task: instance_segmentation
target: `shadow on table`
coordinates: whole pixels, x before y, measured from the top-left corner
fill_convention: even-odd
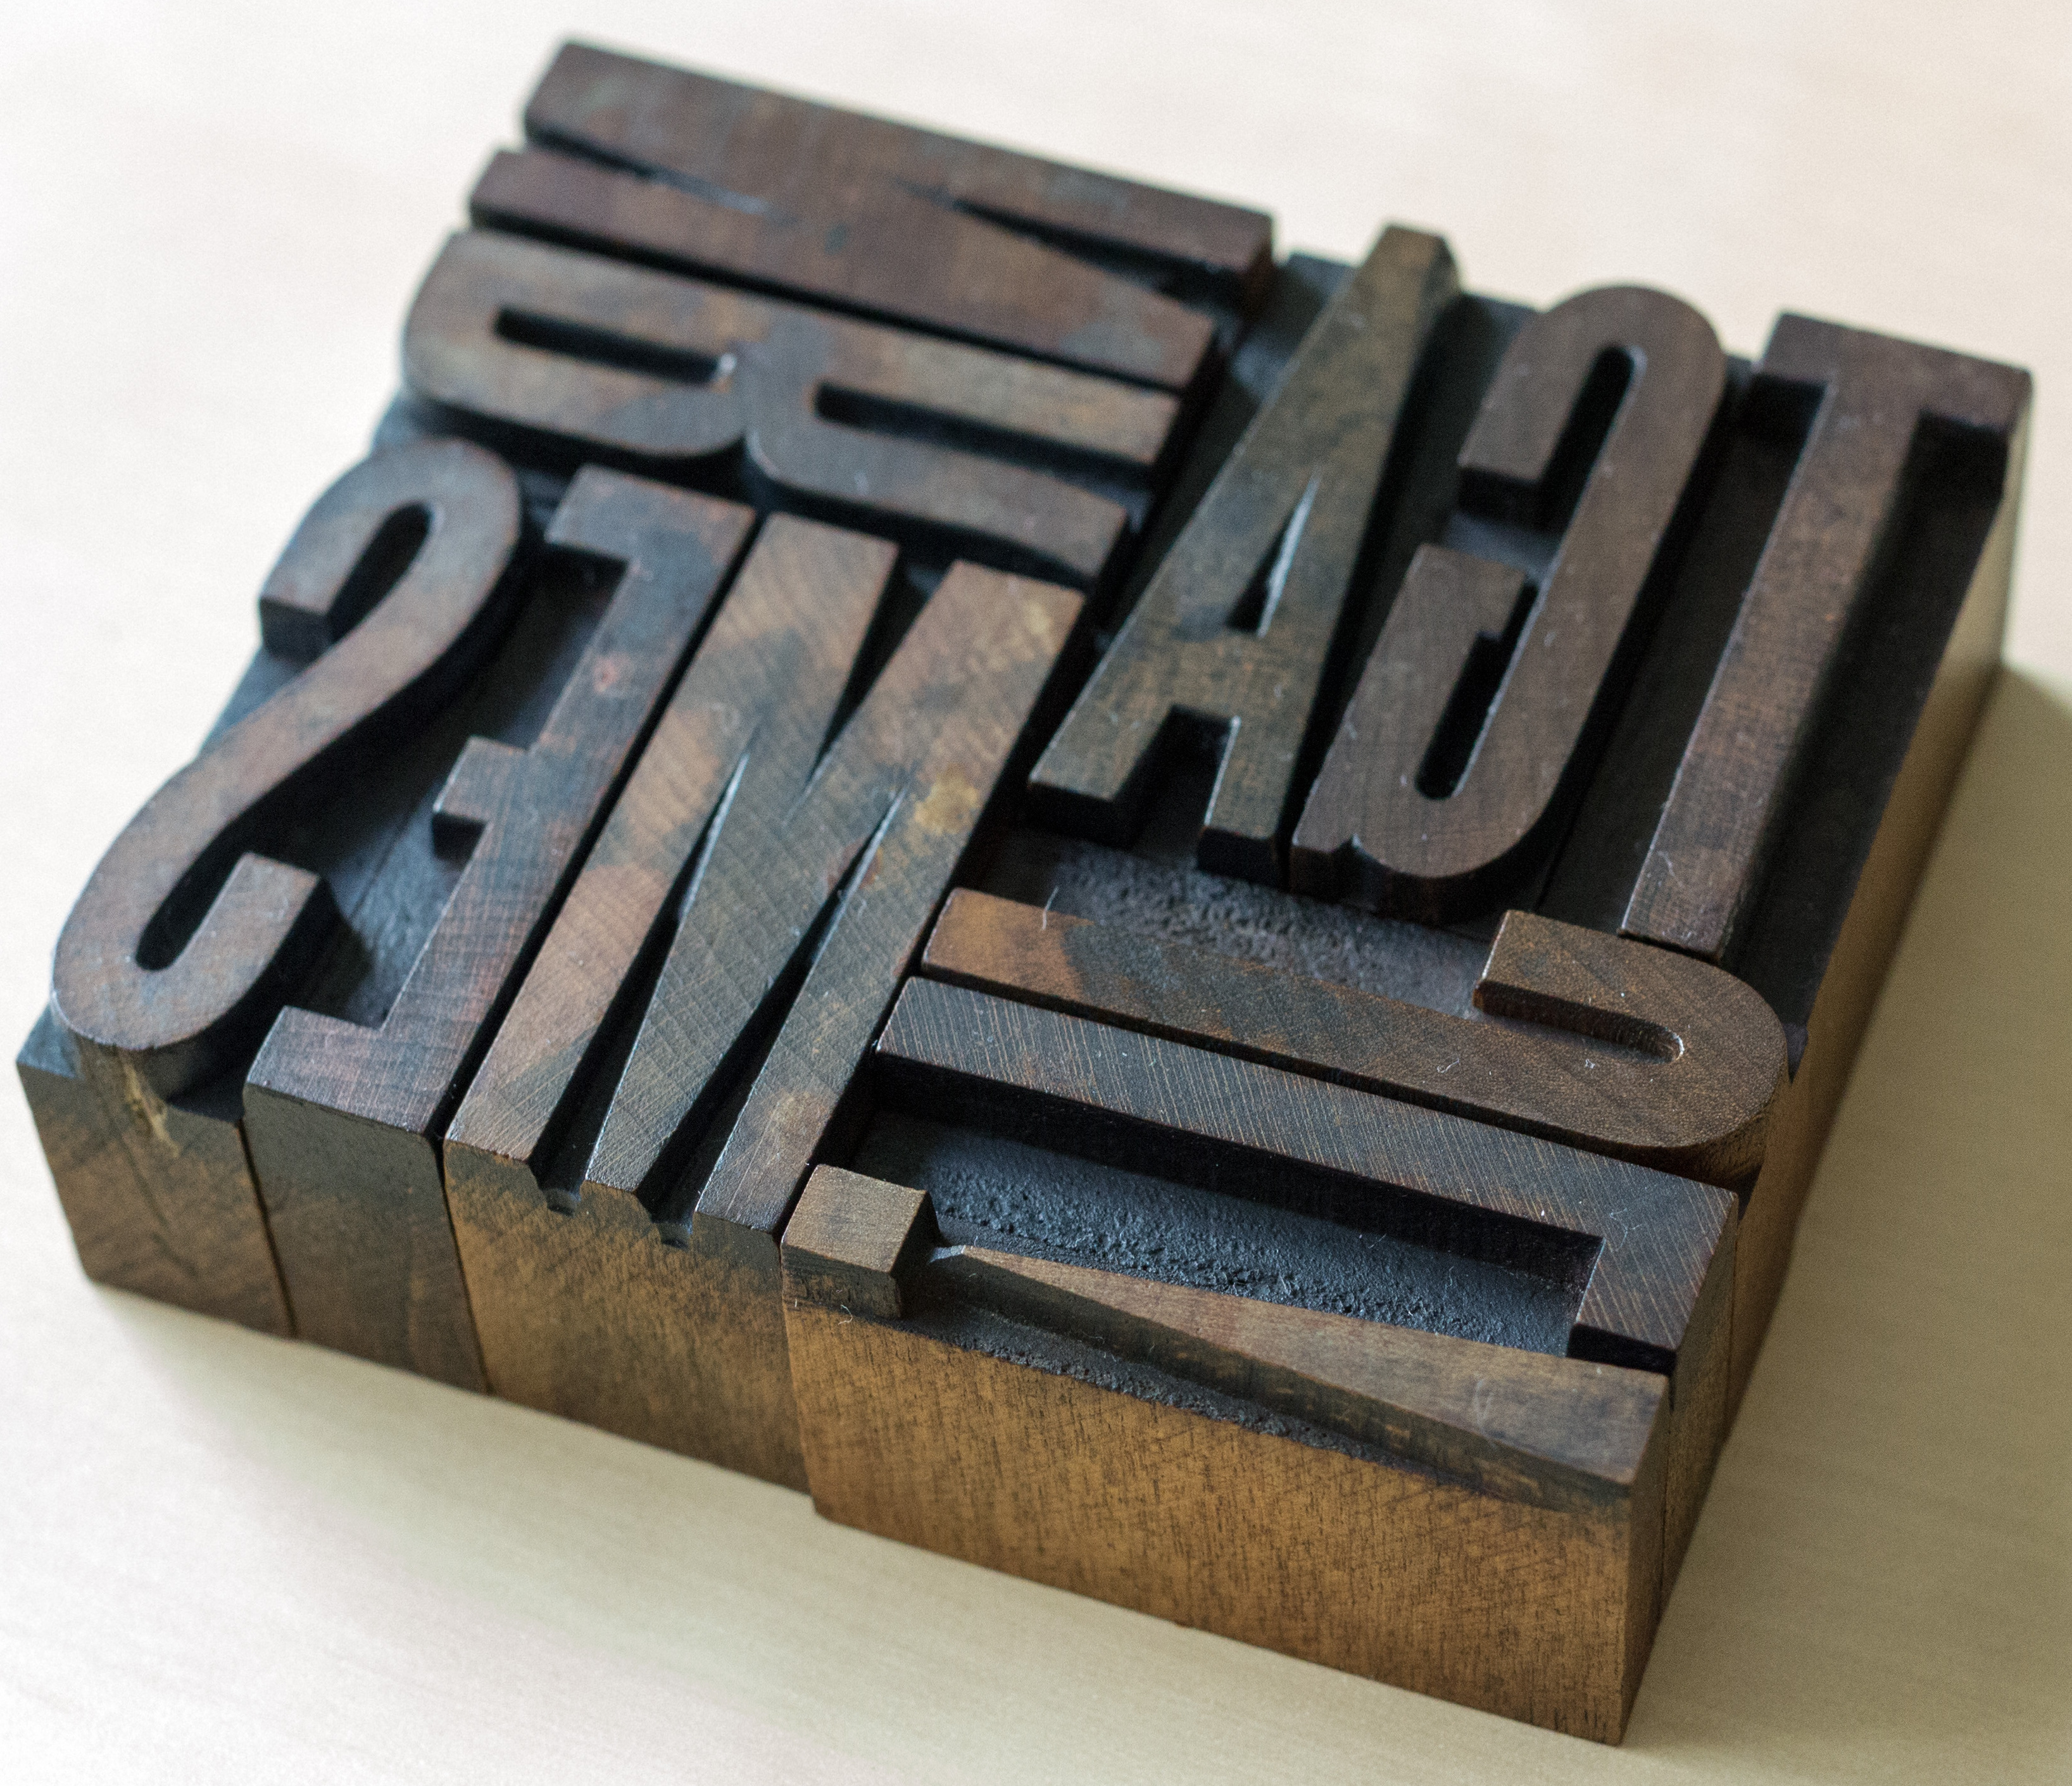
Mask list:
[[[1631,1750],[1758,1750],[1811,1763],[1827,1778],[1897,1767],[1942,1776],[1988,1752],[2062,1769],[2072,1707],[2072,709],[2038,681],[2011,671],[2000,678],[1815,1185],[1787,1290],[1663,1632],[1627,1741]]]

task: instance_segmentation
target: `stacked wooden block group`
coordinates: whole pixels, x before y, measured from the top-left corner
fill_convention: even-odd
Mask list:
[[[1615,1739],[1779,1285],[1802,1198],[1998,653],[2029,401],[2010,368],[1788,315],[1752,364],[1675,296],[1606,286],[1539,311],[1466,291],[1442,240],[1390,228],[1359,267],[1274,253],[1264,216],[574,45],[557,56],[409,310],[400,393],[366,458],[317,499],[260,594],[260,648],[212,735],[109,848],[67,924],[21,1072],[86,1271],[99,1281],[504,1397],[808,1491],[832,1517],[1254,1642],[1581,1734]]]

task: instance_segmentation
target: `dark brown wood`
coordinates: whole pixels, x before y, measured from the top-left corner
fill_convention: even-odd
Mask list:
[[[541,148],[492,162],[471,200],[477,221],[553,235],[1174,390],[1190,385],[1211,358],[1213,322],[1180,299],[1211,300],[1248,315],[1263,298],[1272,270],[1270,218],[1255,212],[571,43],[561,49],[526,109],[527,134]],[[1138,269],[1178,297],[1120,276]]]
[[[382,1020],[372,1027],[290,1006],[276,1021],[245,1082],[246,1138],[283,1275],[302,1337],[467,1387],[482,1387],[481,1367],[442,1192],[435,1140],[495,1012],[649,725],[672,672],[701,628],[753,520],[741,508],[594,468],[578,476],[557,513],[549,543],[610,559],[623,567],[610,603],[529,749],[476,737],[456,762],[433,821],[468,858],[430,938]]]
[[[896,1321],[905,1312],[901,1281],[925,1263],[940,1241],[927,1194],[831,1167],[816,1167],[783,1232],[781,1253],[787,1300],[801,1298],[849,1314]]]
[[[670,899],[684,896],[684,875],[731,792],[754,775],[747,791],[786,803],[796,799],[810,773],[882,598],[896,556],[888,542],[782,515],[767,522],[699,650],[672,697],[471,1084],[447,1142],[527,1164],[544,1175],[574,1117],[587,1070],[597,1066],[608,1015],[630,992],[641,953],[656,941]]]
[[[1523,1352],[989,1248],[939,1245],[927,1201],[907,1188],[823,1167],[809,1182],[785,1236],[785,1311],[809,1477],[817,1508],[828,1516],[1232,1636],[1589,1736],[1615,1739],[1622,1727],[1695,1504],[1671,1504],[1681,1458],[1716,1448],[1724,1360],[1725,1328],[1709,1319],[1731,1274],[1731,1233],[1701,1295],[1688,1379]]]
[[[775,1237],[798,1187],[836,1124],[846,1091],[1075,623],[1080,604],[1067,591],[964,565],[953,569],[845,720],[841,703],[892,558],[883,542],[779,518],[700,655],[614,817],[457,1117],[445,1152],[449,1193],[490,1379],[500,1393],[783,1481],[802,1482],[779,1303]],[[629,960],[644,948],[662,958],[613,1015],[622,1052],[606,1060],[600,1029]],[[662,907],[708,822],[712,833],[673,935]]]
[[[1477,1021],[965,890],[953,894],[927,944],[922,969],[929,976],[1377,1093],[1723,1185],[1742,1183],[1760,1166],[1770,1109],[1785,1082],[1785,1039],[1776,1019],[1745,985],[1705,965],[1519,912],[1507,914],[1475,991],[1482,1010],[1535,1028]]]
[[[832,1516],[1234,1636],[1593,1736],[1617,1737],[1788,1257],[1791,1229],[1994,662],[2014,532],[2029,389],[2013,369],[1789,316],[1752,370],[1679,300],[1631,289],[1587,293],[1544,314],[1462,290],[1442,241],[1391,229],[1363,269],[1271,257],[1258,215],[571,45],[561,53],[417,299],[381,452],[311,511],[262,599],[263,644],[204,750],[120,838],[80,903],[19,1070],[88,1273],[276,1334],[294,1331],[800,1487]],[[1019,800],[1025,772],[1087,664],[1087,619],[1121,630]]]
[[[1145,482],[1161,462],[1180,412],[1174,398],[1082,373],[877,326],[557,247],[476,231],[451,238],[420,289],[405,327],[405,376],[412,393],[504,438],[518,434],[569,457],[606,456],[660,475],[734,465],[755,495],[940,541],[968,554],[1092,586],[1105,574],[1129,527],[1122,502],[1010,459],[1038,454]]]
[[[1568,1342],[1572,1354],[1670,1368],[1712,1257],[1733,1219],[1733,1200],[1725,1192],[1633,1165],[1233,1058],[956,987],[916,980],[905,988],[876,1049],[880,1070],[905,1102],[926,1098],[934,1108],[1022,1101],[1042,1130],[1060,1134],[1076,1121],[1113,1158],[1128,1140],[1179,1172],[1187,1155],[1212,1149],[1219,1179],[1236,1179],[1248,1159],[1270,1174],[1276,1162],[1309,1169],[1347,1187],[1342,1202],[1365,1222],[1411,1232],[1445,1222],[1448,1207],[1507,1218],[1540,1235],[1572,1237],[1593,1257]]]
[[[1848,641],[1871,621],[1881,572],[1904,523],[1908,478],[1933,475],[1986,484],[1997,494],[2021,459],[2019,434],[2026,426],[2031,381],[2016,368],[1794,315],[1780,318],[1757,373],[1760,395],[1777,404],[1791,391],[1815,411],[1803,451],[1682,759],[1621,927],[1623,932],[1715,961],[1725,957],[1756,893]],[[1923,448],[1935,433],[1959,437],[1940,467],[1923,467]]]
[[[312,508],[261,596],[261,628],[272,649],[310,660],[308,668],[178,773],[138,813],[97,866],[59,938],[51,992],[56,1014],[86,1047],[117,1052],[163,1097],[205,1079],[277,1006],[279,983],[321,943],[335,911],[318,876],[246,851],[246,842],[280,809],[369,751],[381,730],[449,691],[455,660],[479,642],[519,537],[519,489],[507,466],[463,442],[439,442],[374,456],[343,476]],[[389,590],[368,589],[358,573],[399,541],[417,546]],[[354,609],[370,595],[384,597],[362,624]]]
[[[1483,910],[1519,878],[1564,815],[1616,708],[1675,521],[1724,394],[1726,364],[1709,323],[1681,300],[1639,287],[1581,293],[1531,320],[1512,342],[1461,454],[1462,504],[1560,538],[1539,590],[1513,568],[1436,547],[1414,559],[1309,796],[1293,836],[1289,873],[1297,887],[1424,921],[1445,922]],[[1596,429],[1603,445],[1584,461]]]
[[[83,1269],[92,1280],[283,1337],[294,1329],[241,1138],[240,1114],[233,1097],[218,1095],[204,1101],[161,1097],[119,1052],[96,1051],[81,1043],[47,1006],[18,1057],[17,1069]]]
[[[927,1194],[826,1166],[816,1169],[783,1236],[786,1298],[877,1320],[897,1320],[944,1298],[990,1308],[1012,1321],[1058,1331],[1090,1344],[1525,1503],[1558,1508],[1597,1504],[1630,1489],[1667,1404],[1666,1380],[1651,1372],[1604,1366],[1579,1371],[1571,1361],[977,1245],[944,1245]]]
[[[1153,782],[1182,726],[1193,723],[1220,732],[1220,771],[1197,844],[1202,866],[1261,880],[1279,881],[1281,839],[1325,663],[1341,627],[1361,543],[1416,368],[1440,315],[1458,288],[1451,257],[1438,237],[1392,228],[1313,326],[1282,382],[1237,445],[1037,765],[1030,788],[1038,812],[1059,828],[1125,844],[1140,828]]]
[[[448,1200],[490,1386],[500,1395],[779,1481],[800,1481],[794,1422],[786,1412],[780,1320],[759,1298],[731,1299],[730,1281],[656,1223],[635,1188],[581,1187],[596,1126],[582,1123],[584,1101],[614,1094],[622,1062],[610,1059],[615,1030],[639,1021],[653,986],[641,961],[668,944],[694,858],[754,767],[755,788],[780,803],[796,797],[832,724],[894,566],[889,543],[783,515],[767,521],[610,816],[450,1126],[442,1151]]]
[[[272,853],[301,854],[291,836],[298,815],[380,760],[398,734],[421,725],[499,631],[519,525],[517,483],[500,461],[470,445],[446,441],[376,455],[345,474],[314,504],[269,574],[260,599],[265,685],[142,810],[105,856],[68,921],[54,964],[52,1003],[23,1053],[18,1067],[86,1271],[95,1279],[278,1334],[294,1327],[244,1147],[236,1076],[286,993],[306,978],[339,909],[325,878]]]

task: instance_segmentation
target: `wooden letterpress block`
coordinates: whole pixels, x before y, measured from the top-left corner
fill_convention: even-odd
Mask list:
[[[494,158],[471,200],[476,224],[572,243],[752,286],[1166,389],[1186,389],[1209,370],[1214,334],[1257,308],[1272,274],[1269,220],[1261,214],[571,43],[562,47],[525,110],[527,150]],[[1127,277],[1150,270],[1164,289]]]
[[[775,1479],[803,1484],[779,1294],[776,1234],[814,1157],[835,1142],[853,1073],[1051,676],[1081,607],[1070,591],[961,564],[951,571],[852,714],[841,703],[894,557],[884,541],[783,516],[769,522],[713,632],[690,666],[504,1023],[446,1138],[446,1187],[491,1385],[501,1394]]]
[[[475,230],[447,245],[405,327],[406,397],[388,432],[451,429],[495,443],[539,489],[582,459],[602,459],[790,512],[768,521],[646,747],[454,1116],[442,1150],[452,1220],[490,1385],[501,1394],[781,1480],[803,1484],[781,1314],[775,1235],[812,1161],[842,1132],[850,1080],[1034,714],[1054,722],[1081,601],[1047,578],[1104,593],[1174,471],[1207,377],[1264,296],[1268,226],[1249,214],[573,47],[550,70],[527,114],[535,149],[493,162],[474,197]],[[1148,268],[1186,301],[1146,289]]]
[[[445,1204],[436,1142],[479,1039],[563,888],[745,541],[752,517],[741,509],[592,467],[573,481],[546,535],[550,545],[603,559],[616,570],[612,594],[528,745],[473,735],[452,767],[430,817],[434,838],[464,862],[410,970],[378,1022],[365,1023],[290,1006],[277,1019],[245,1080],[246,1136],[286,1286],[302,1336],[466,1386],[481,1386],[481,1364]]]
[[[559,54],[409,307],[401,393],[369,457],[310,511],[261,595],[262,649],[203,751],[125,829],[80,897],[20,1070],[89,1274],[807,1488],[832,1516],[1177,1619],[1580,1734],[1616,1739],[1779,1286],[1800,1204],[1998,652],[2026,434],[2029,381],[2011,368],[1790,315],[1750,365],[1679,298],[1611,286],[1536,311],[1467,292],[1442,239],[1390,228],[1359,268],[1272,255],[1262,216],[573,45]]]

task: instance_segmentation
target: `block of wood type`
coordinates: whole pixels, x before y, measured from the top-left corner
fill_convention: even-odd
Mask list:
[[[1485,1023],[964,889],[953,894],[927,944],[921,970],[931,977],[1179,1040],[1731,1186],[1745,1182],[1762,1163],[1771,1108],[1785,1081],[1785,1038],[1774,1015],[1745,985],[1703,963],[1521,912],[1507,913],[1475,989],[1476,1006],[1521,1022]]]
[[[95,1280],[402,1368],[804,1490],[831,1518],[1252,1642],[1581,1735],[1617,1741],[1779,1290],[1806,1192],[1999,656],[2028,435],[2029,377],[1993,361],[1786,313],[1750,361],[1681,296],[1615,284],[1534,307],[1476,293],[1440,235],[1386,225],[1360,265],[1274,253],[1260,212],[574,43],[557,52],[403,313],[401,382],[371,451],[310,508],[261,592],[261,648],[210,736],[108,848],[57,941],[50,998],[17,1063],[84,1267]]]
[[[489,1383],[500,1394],[782,1481],[802,1484],[779,1290],[777,1233],[812,1162],[839,1138],[852,1077],[1044,693],[1081,607],[1070,591],[967,566],[955,566],[865,690],[853,689],[853,663],[878,607],[894,554],[883,541],[783,516],[768,523],[570,892],[446,1136],[446,1183]]]
[[[86,1271],[98,1280],[282,1334],[294,1325],[246,1154],[240,1098],[244,1072],[273,1017],[290,997],[346,1002],[379,990],[383,935],[402,927],[382,875],[454,747],[451,700],[512,623],[512,568],[520,541],[520,490],[508,467],[480,449],[449,441],[377,454],[343,475],[311,508],[268,578],[260,599],[262,648],[200,753],[150,800],[104,856],[68,919],[55,956],[51,1000],[18,1065]]]
[[[1295,459],[1349,439],[1301,378],[1400,233],[1343,285],[1157,563],[1034,774],[1022,817],[951,898],[874,1054],[868,1117],[849,1152],[830,1152],[787,1233],[787,1319],[808,1481],[823,1512],[878,1532],[1574,1732],[1615,1740],[1781,1282],[1799,1207],[1986,685],[2004,609],[2029,387],[2012,368],[1789,318],[1758,365],[1729,359],[1688,305],[1630,288],[1587,292],[1540,315],[1459,292],[1432,237],[1419,252],[1447,273],[1398,381],[1375,381],[1344,412],[1384,426],[1345,519],[1318,533],[1239,502],[1240,471],[1281,438]],[[1443,1353],[1479,1385],[1513,1381],[1572,1445],[1599,1442],[1590,1536],[1560,1522],[1544,1450],[1493,1470],[1477,1446],[1498,1429],[1420,1401]],[[1563,1372],[1582,1364],[1653,1377],[1654,1427],[1626,1427]],[[1642,916],[1720,890],[1713,940]],[[1286,630],[1296,538],[1326,605]],[[1373,1579],[1346,1573],[1349,1532],[1379,1559]],[[1223,820],[1260,786],[1244,850]],[[1275,487],[1289,516],[1322,483]]]
[[[855,1171],[821,1167],[785,1233],[786,1307],[810,1485],[829,1516],[1309,1657],[1599,1738],[1618,1734],[1724,1428],[1735,1200],[1724,1191],[971,991],[911,983],[878,1046],[884,1088]]]
[[[384,437],[458,432],[496,445],[545,487],[586,460],[612,463],[722,496],[889,533],[918,554],[924,585],[959,557],[1105,594],[1120,577],[1229,361],[1276,285],[1269,218],[1252,212],[572,44],[558,52],[525,110],[526,148],[494,157],[469,201],[473,229],[447,244],[412,307],[405,331],[405,390]]]
[[[708,477],[730,493],[886,527],[907,537],[1092,586],[1109,573],[1164,458],[1180,412],[1174,397],[1070,370],[857,321],[595,256],[487,232],[455,236],[434,263],[405,326],[405,371],[409,392],[443,421],[515,453],[565,465],[599,458],[664,476]],[[1016,461],[1042,455],[1133,488],[1123,496]]]
[[[277,1018],[245,1080],[246,1137],[286,1286],[304,1337],[463,1385],[479,1386],[481,1368],[443,1195],[435,1138],[496,1011],[653,719],[676,668],[702,628],[750,529],[743,510],[592,467],[574,480],[548,534],[548,545],[604,561],[613,573],[611,594],[528,745],[474,735],[455,761],[430,818],[434,844],[463,862],[418,955],[379,1021],[372,1023],[290,1006]]]
[[[1375,496],[1416,371],[1441,312],[1457,290],[1451,257],[1437,237],[1396,228],[1387,232],[1304,337],[1293,363],[1172,545],[1032,776],[1032,796],[1063,825],[1109,839],[1125,838],[1139,827],[1154,774],[1185,726],[1217,731],[1218,774],[1198,846],[1203,865],[1270,881],[1276,875],[1276,842],[1328,655],[1340,630]]]

